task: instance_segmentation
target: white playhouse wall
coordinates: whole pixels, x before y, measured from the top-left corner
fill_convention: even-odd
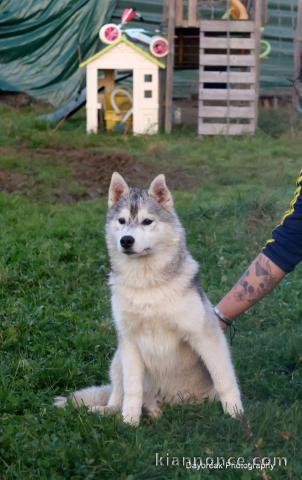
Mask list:
[[[158,132],[159,124],[159,75],[157,66],[151,64],[152,66],[148,68],[141,68],[133,70],[133,83],[134,87],[133,96],[133,134],[153,134]],[[145,80],[149,78],[153,79],[150,82]]]
[[[159,68],[157,65],[134,49],[124,43],[120,43],[111,49],[90,62],[87,66],[87,101],[86,105],[87,113],[87,132],[97,132],[98,124],[98,96],[97,92],[98,86],[98,70],[112,69],[117,70],[133,70],[133,134],[150,134],[158,132],[159,110]]]

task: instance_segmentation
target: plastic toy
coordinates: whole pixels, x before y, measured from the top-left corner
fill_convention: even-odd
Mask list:
[[[249,16],[248,9],[242,4],[240,0],[231,0],[231,5],[230,9],[226,12],[222,18],[225,19],[231,18],[234,20],[248,20]],[[267,58],[271,52],[272,48],[270,43],[266,40],[265,39],[261,39],[260,44],[261,42],[261,46],[260,59],[263,59],[262,60]],[[262,31],[264,30],[262,27]]]
[[[249,16],[248,12],[246,8],[240,1],[241,0],[231,0],[231,5],[229,10],[224,14],[223,19],[231,18],[235,20],[248,20]]]
[[[272,47],[270,43],[266,40],[265,39],[261,39],[260,43],[261,45],[261,52],[259,58],[263,60],[264,59],[268,58],[272,50]]]
[[[231,3],[231,16],[236,20],[247,20],[249,17],[247,10],[244,5],[239,1],[241,0],[232,0]]]
[[[132,92],[125,86],[120,86],[115,88],[110,92],[106,92],[104,96],[105,100],[105,115],[104,115],[106,126],[107,131],[118,130],[123,131],[127,131],[131,130],[132,126],[133,103]]]
[[[135,9],[128,8],[123,10],[122,19],[121,23],[118,25],[112,23],[106,24],[100,29],[99,35],[102,42],[106,44],[111,44],[120,39],[123,33],[131,40],[148,46],[151,54],[157,57],[165,57],[169,51],[169,45],[167,39],[163,37],[141,28],[122,28],[128,23],[136,19],[141,18],[140,14],[137,13]]]

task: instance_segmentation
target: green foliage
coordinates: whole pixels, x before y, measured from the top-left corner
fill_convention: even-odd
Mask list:
[[[240,423],[224,416],[218,404],[167,408],[162,418],[152,423],[145,419],[137,430],[124,425],[118,417],[102,418],[87,412],[85,408],[58,410],[52,406],[53,397],[85,386],[107,382],[109,362],[117,342],[111,320],[107,278],[109,268],[104,239],[106,201],[102,199],[68,205],[48,201],[47,192],[57,182],[79,188],[68,165],[50,156],[53,149],[75,147],[108,152],[124,151],[158,167],[158,171],[181,166],[196,176],[197,188],[193,191],[175,192],[176,207],[186,228],[189,247],[201,264],[202,282],[212,301],[216,302],[233,284],[269,237],[272,228],[290,201],[301,162],[302,141],[298,126],[293,125],[275,139],[265,127],[253,138],[222,139],[218,138],[200,140],[192,132],[180,131],[172,136],[136,137],[113,135],[85,136],[82,115],[66,123],[56,132],[35,120],[32,112],[16,113],[2,106],[0,124],[0,139],[2,154],[0,169],[28,175],[40,182],[40,193],[34,198],[16,193],[0,195],[1,228],[0,241],[0,349],[0,478],[5,480],[50,479],[105,479],[150,480],[155,479],[210,478],[211,470],[189,471],[184,467],[155,466],[155,455],[201,457],[286,457],[289,466],[267,471],[268,478],[302,478],[300,457],[302,420],[301,405],[301,313],[302,268],[287,277],[275,291],[238,321],[239,329],[232,350],[246,406],[246,417]],[[215,479],[265,478],[261,472],[225,470],[213,473]],[[49,156],[42,161],[30,158],[29,151],[42,147],[49,150]]]

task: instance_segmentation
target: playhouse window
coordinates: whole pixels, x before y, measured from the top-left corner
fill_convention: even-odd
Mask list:
[[[152,90],[145,90],[144,93],[144,98],[152,98]]]
[[[146,83],[148,83],[152,82],[152,74],[145,74],[144,77],[144,82]]]

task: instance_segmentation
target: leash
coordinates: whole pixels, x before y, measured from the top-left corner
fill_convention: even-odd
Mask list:
[[[234,321],[232,321],[228,318],[219,310],[217,306],[216,305],[213,309],[213,310],[215,314],[221,322],[222,321],[225,325],[227,325],[230,339],[230,343],[232,346],[234,338],[237,332],[237,328],[235,325]]]
[[[233,342],[233,341],[237,332],[237,328],[233,322],[231,326],[230,324],[230,327],[228,331],[229,331],[230,343],[232,346]]]

